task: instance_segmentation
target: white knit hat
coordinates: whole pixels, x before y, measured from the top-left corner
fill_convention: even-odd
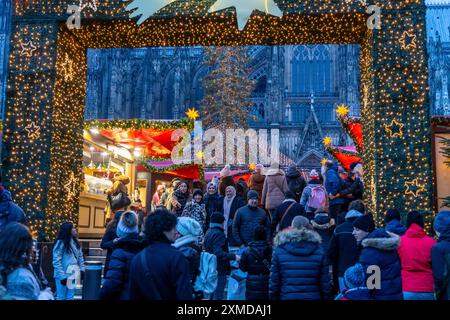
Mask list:
[[[202,228],[199,223],[195,220],[191,218],[187,217],[181,217],[177,219],[177,224],[176,228],[179,234],[183,236],[191,235],[194,236],[198,236],[202,233]]]

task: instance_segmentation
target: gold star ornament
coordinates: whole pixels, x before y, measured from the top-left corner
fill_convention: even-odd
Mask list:
[[[418,180],[417,178],[412,181],[408,182],[409,181],[405,182],[405,186],[406,188],[405,193],[408,194],[415,196],[413,197],[418,197],[418,194],[421,192],[425,192],[426,190],[424,186],[423,185],[419,185]]]
[[[29,138],[33,139],[38,139],[40,136],[40,127],[33,121],[32,123],[25,127],[25,129],[27,132],[28,139]]]
[[[339,106],[338,107],[336,110],[337,115],[338,113],[338,117],[342,117],[347,115],[349,112],[350,111],[348,107],[343,104]]]
[[[74,198],[75,198],[77,190],[77,178],[76,178],[74,173],[72,171],[68,182],[64,185],[64,189],[66,190],[68,198],[69,201]]]
[[[37,47],[34,45],[32,41],[30,41],[26,43],[21,43],[22,50],[20,54],[21,56],[25,56],[29,58],[32,57],[34,51],[36,51]]]
[[[415,48],[417,47],[416,42],[416,35],[414,34],[410,34],[409,32],[405,31],[402,35],[399,41],[400,42],[402,46],[401,48],[404,49],[408,49]]]
[[[190,108],[186,113],[186,115],[190,118],[188,119],[195,120],[199,117],[199,115],[198,111],[193,108]]]
[[[387,133],[389,133],[391,138],[399,137],[403,135],[402,128],[403,130],[404,124],[397,121],[398,120],[393,119],[389,125],[385,124],[385,129]]]
[[[332,138],[328,136],[323,139],[323,144],[326,146],[330,146],[332,143]]]

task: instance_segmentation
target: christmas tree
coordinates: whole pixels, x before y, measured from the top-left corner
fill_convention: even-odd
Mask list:
[[[246,128],[251,116],[252,103],[249,98],[255,87],[255,83],[248,78],[248,69],[247,71],[248,59],[246,47],[223,47],[221,48],[205,48],[205,64],[209,66],[211,71],[203,80],[203,84],[205,96],[201,103],[202,107],[201,113],[204,127],[209,128],[214,127],[223,129],[237,127]]]

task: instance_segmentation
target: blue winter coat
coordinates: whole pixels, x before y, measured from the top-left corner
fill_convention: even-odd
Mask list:
[[[130,296],[131,300],[167,300],[171,301],[178,300],[193,300],[193,295],[190,278],[189,265],[185,257],[174,247],[167,241],[165,242],[154,242],[135,256],[132,261],[130,272]],[[145,262],[148,268],[144,267],[142,258],[146,251],[146,258]]]
[[[222,226],[218,224],[210,224],[210,227],[205,236],[203,245],[206,252],[216,255],[217,261],[217,270],[219,275],[230,274],[231,269],[230,265],[230,261],[235,260],[235,254],[229,254],[228,243],[226,236],[225,238],[224,230]]]
[[[343,183],[338,174],[338,170],[337,166],[332,166],[327,170],[326,175],[325,184],[325,188],[327,192],[327,194],[330,194],[335,195],[340,192],[343,186]],[[331,206],[339,204],[344,204],[345,201],[344,198],[339,197],[341,198],[330,199],[329,202],[329,206]]]
[[[257,207],[253,208],[247,205],[247,206],[240,208],[236,213],[234,218],[232,231],[233,235],[233,239],[239,247],[242,244],[246,245],[253,240],[254,236],[254,231],[257,226],[265,226],[267,235],[267,240],[269,240],[271,231],[270,230],[270,222],[268,216],[265,211]]]
[[[144,248],[144,243],[139,238],[137,234],[132,234],[120,240],[115,247],[110,258],[109,267],[104,278],[104,282],[100,294],[100,300],[130,300],[130,290],[129,277],[131,262],[135,255]]]
[[[16,222],[26,224],[26,217],[24,211],[16,204],[12,201],[12,197],[10,191],[4,189],[0,194],[0,220],[1,228],[4,228],[8,223],[12,222]]]
[[[437,293],[442,291],[442,295],[436,297],[440,300],[449,300],[450,296],[450,286],[449,282],[445,288],[445,278],[446,270],[450,270],[450,228],[444,233],[440,234],[438,241],[432,248],[431,254],[432,258],[432,267],[434,279],[435,290]]]
[[[362,246],[363,248],[359,260],[366,272],[366,276],[366,280],[374,274],[373,272],[367,273],[367,268],[370,266],[379,266],[381,273],[381,278],[380,289],[372,289],[371,294],[375,300],[403,300],[401,272],[401,263],[397,252],[400,242],[400,237],[394,234],[388,234],[383,228],[378,228],[368,235],[362,242]]]
[[[321,240],[319,235],[314,231],[303,228],[301,229],[288,229],[279,233],[275,238],[275,250],[272,257],[272,262],[269,286],[269,296],[271,300],[318,300],[331,298],[331,289],[328,271],[328,267],[325,261],[325,254],[320,246]]]
[[[403,236],[406,232],[407,229],[406,228],[401,222],[395,219],[394,219],[387,223],[385,227],[386,231],[388,231],[396,234],[400,236]]]
[[[243,252],[239,265],[241,270],[248,273],[246,280],[246,300],[268,300],[270,265],[272,254],[272,248],[268,245],[267,241],[255,241],[249,243],[249,247]],[[267,265],[263,262],[266,259]]]

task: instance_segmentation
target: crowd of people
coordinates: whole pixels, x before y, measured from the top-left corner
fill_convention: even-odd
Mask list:
[[[257,165],[247,184],[244,180],[235,181],[227,165],[220,173],[220,179],[209,182],[204,189],[189,190],[189,182],[176,178],[172,180],[169,188],[158,186],[152,200],[151,211],[143,220],[125,195],[110,194],[111,218],[101,245],[107,252],[100,298],[104,300],[199,300],[203,299],[290,300],[448,300],[450,271],[450,211],[441,211],[434,217],[433,230],[426,230],[423,215],[415,210],[401,215],[402,208],[391,208],[385,212],[384,226],[376,226],[375,220],[363,201],[364,183],[361,163],[353,163],[349,173],[331,161],[327,161],[320,171],[311,170],[308,182],[294,165],[289,166],[286,172],[278,168],[265,169],[262,165]],[[52,294],[33,267],[35,252],[30,232],[23,222],[17,220],[7,222],[0,232],[0,276],[7,295],[19,299],[43,299]],[[74,288],[70,286],[72,269],[76,269],[81,280],[84,276],[84,259],[74,226],[69,222],[62,224],[52,253],[57,300],[73,300]]]

